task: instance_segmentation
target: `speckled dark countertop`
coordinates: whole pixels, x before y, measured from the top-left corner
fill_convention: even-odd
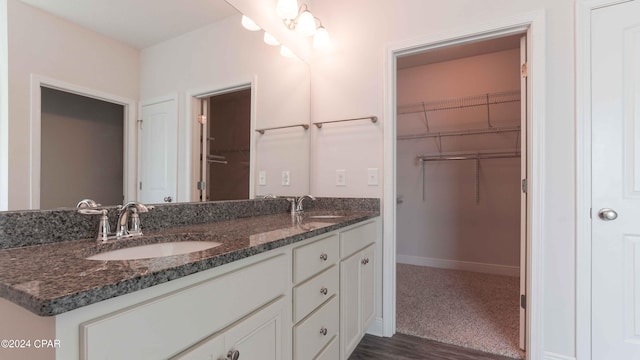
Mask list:
[[[286,213],[235,219],[204,224],[198,224],[146,232],[142,238],[111,241],[107,244],[98,244],[93,240],[79,240],[13,248],[0,250],[0,295],[40,316],[52,316],[104,300],[146,288],[303,240],[378,216],[380,211],[354,211],[350,210],[334,211],[319,210],[306,213],[297,219]],[[162,242],[187,240],[215,241],[223,244],[207,250],[187,254],[149,259],[110,261],[86,260],[86,256],[123,247]],[[319,214],[336,214],[344,217],[329,219],[310,218]]]

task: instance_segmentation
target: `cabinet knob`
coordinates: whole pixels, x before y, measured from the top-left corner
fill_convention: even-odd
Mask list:
[[[328,289],[326,287],[322,287],[320,290],[320,293],[323,295],[327,295],[328,293]]]
[[[320,334],[323,334],[321,335],[326,336],[328,332],[328,330],[324,327],[323,326],[320,330]]]
[[[328,257],[329,256],[325,253],[323,253],[320,255],[320,259],[323,261],[327,261]]]
[[[240,355],[240,354],[238,350],[231,351],[231,349],[227,354],[227,359],[230,360],[238,360]]]
[[[365,265],[369,263],[369,259],[367,258],[363,259],[362,258],[361,262],[364,266]]]

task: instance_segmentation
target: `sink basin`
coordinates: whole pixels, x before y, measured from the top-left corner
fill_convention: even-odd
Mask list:
[[[101,253],[87,257],[88,260],[128,260],[143,259],[161,257],[184,254],[194,252],[201,251],[221,245],[219,242],[203,241],[183,241],[179,242],[173,242],[150,244],[114,250]]]
[[[313,215],[308,217],[311,219],[333,219],[345,217],[342,215]]]

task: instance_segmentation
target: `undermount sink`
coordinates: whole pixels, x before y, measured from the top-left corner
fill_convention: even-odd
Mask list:
[[[163,257],[177,255],[206,250],[221,245],[221,243],[209,241],[181,241],[177,242],[173,242],[150,244],[114,250],[101,253],[87,257],[88,260],[130,260]]]
[[[311,215],[313,216],[309,216],[309,218],[314,219],[333,219],[345,217],[342,215]]]

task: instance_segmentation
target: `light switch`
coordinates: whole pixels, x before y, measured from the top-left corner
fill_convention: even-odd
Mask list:
[[[369,186],[375,186],[379,185],[378,176],[378,169],[376,168],[368,168],[367,177],[367,182]]]
[[[258,181],[259,186],[265,186],[266,184],[266,171],[262,170],[258,172],[260,173],[259,174]]]
[[[282,180],[281,182],[282,186],[289,186],[290,184],[290,172],[287,170],[283,171],[282,172]]]
[[[346,170],[344,169],[337,169],[336,172],[336,186],[346,186]]]

